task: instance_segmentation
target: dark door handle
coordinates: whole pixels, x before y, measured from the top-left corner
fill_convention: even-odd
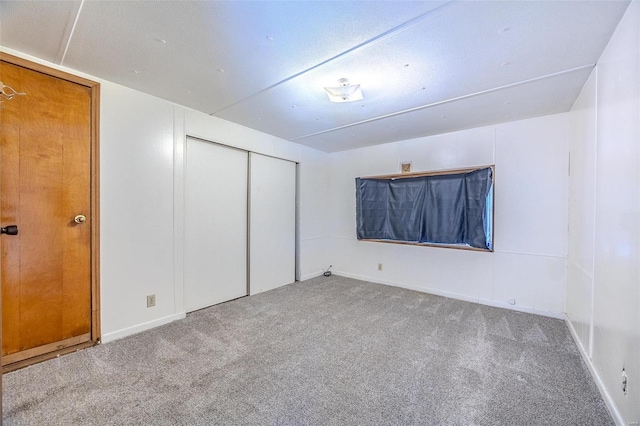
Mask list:
[[[18,226],[16,225],[11,225],[4,227],[0,228],[0,234],[15,235],[19,234],[18,233]]]

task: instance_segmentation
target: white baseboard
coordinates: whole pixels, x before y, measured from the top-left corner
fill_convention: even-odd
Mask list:
[[[334,274],[345,277],[387,285],[421,292],[449,298],[459,300],[490,306],[502,308],[515,311],[528,313],[564,320],[564,314],[550,311],[546,311],[518,305],[513,305],[503,302],[487,299],[476,298],[436,289],[421,287],[400,283],[363,276],[335,270]]]
[[[101,343],[107,343],[116,340],[144,331],[182,319],[186,318],[186,312],[176,314],[164,317],[130,327],[113,332],[108,333],[101,335]]]
[[[304,281],[323,275],[324,271],[318,271],[316,272],[302,276],[299,281]]]
[[[479,299],[479,303],[484,305],[496,307],[510,310],[538,315],[552,318],[562,320],[564,319],[564,313],[557,313],[557,312],[541,310],[529,307],[517,305],[513,305],[504,302],[487,299]]]
[[[626,424],[623,418],[600,377],[590,357],[582,344],[572,323],[567,315],[565,315],[564,319],[577,346],[581,355],[591,374],[610,413],[617,426],[624,426]]]

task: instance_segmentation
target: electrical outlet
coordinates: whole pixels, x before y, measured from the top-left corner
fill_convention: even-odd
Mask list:
[[[382,263],[378,263],[378,271],[382,271],[383,269],[383,265]]]
[[[152,295],[148,295],[147,298],[147,307],[154,307],[156,304],[156,295],[154,294]]]

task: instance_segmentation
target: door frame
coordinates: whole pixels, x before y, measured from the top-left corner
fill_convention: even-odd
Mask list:
[[[99,199],[99,161],[100,107],[100,84],[97,82],[2,52],[0,52],[0,60],[7,63],[74,83],[88,88],[90,92],[91,121],[90,142],[90,176],[91,240],[90,247],[91,269],[91,334],[90,341],[62,348],[37,356],[3,366],[3,371],[6,372],[49,359],[100,343],[101,332],[100,323],[100,249],[99,238],[100,234],[99,217],[100,210]]]

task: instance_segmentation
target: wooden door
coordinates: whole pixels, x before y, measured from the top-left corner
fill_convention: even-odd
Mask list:
[[[4,101],[0,113],[0,221],[3,226],[18,225],[18,236],[4,235],[0,238],[1,250],[2,314],[2,365],[9,364],[41,356],[95,340],[92,299],[94,265],[92,255],[93,216],[92,201],[92,89],[84,85],[4,61],[0,62],[0,78],[4,84],[27,94]]]

